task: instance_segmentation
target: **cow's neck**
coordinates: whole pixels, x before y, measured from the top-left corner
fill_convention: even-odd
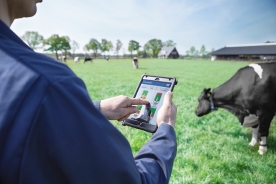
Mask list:
[[[235,89],[225,86],[220,86],[218,87],[214,89],[213,89],[212,93],[215,105],[218,107],[223,107],[225,105],[229,105],[229,103],[233,103],[235,101],[234,97],[237,92],[235,92]]]
[[[248,115],[248,112],[245,111],[240,102],[239,96],[240,90],[234,87],[237,86],[233,84],[229,84],[232,82],[228,82],[214,89],[213,90],[212,94],[213,96],[214,106],[218,108],[222,108],[227,110],[235,115],[239,120],[242,123],[244,119],[244,117]]]

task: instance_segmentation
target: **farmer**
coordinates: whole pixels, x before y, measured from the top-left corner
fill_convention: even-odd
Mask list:
[[[0,0],[0,108],[0,184],[13,183],[31,184],[58,183],[102,183],[106,184],[139,183],[168,183],[172,170],[173,162],[176,155],[176,137],[174,129],[176,118],[176,108],[172,101],[172,92],[167,92],[164,103],[158,114],[157,121],[158,129],[149,142],[142,147],[138,154],[134,159],[128,140],[107,120],[124,120],[131,114],[137,111],[136,105],[145,105],[149,102],[124,96],[119,96],[92,103],[83,81],[79,78],[65,65],[44,55],[36,53],[30,48],[9,28],[15,19],[34,16],[36,12],[36,4],[42,0]]]

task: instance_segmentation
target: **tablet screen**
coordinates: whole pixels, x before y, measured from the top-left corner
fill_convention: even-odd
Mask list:
[[[138,110],[138,112],[134,114],[130,115],[128,119],[137,120],[144,122],[147,122],[153,125],[157,124],[156,123],[156,116],[158,111],[162,105],[163,103],[164,96],[166,92],[170,90],[172,83],[168,82],[166,82],[156,81],[143,79],[137,92],[135,98],[145,99],[145,100],[149,101],[151,105],[149,114],[148,110],[145,105],[139,105],[137,106]],[[150,114],[150,116],[147,115]]]

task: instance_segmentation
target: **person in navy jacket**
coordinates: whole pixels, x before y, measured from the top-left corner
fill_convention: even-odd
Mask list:
[[[24,184],[48,184],[75,183],[80,184],[84,183],[107,184],[169,183],[177,148],[176,137],[174,129],[177,109],[172,100],[172,92],[167,92],[163,105],[158,113],[157,119],[158,129],[151,138],[141,149],[137,155],[133,157],[130,145],[124,136],[111,124],[108,120],[124,120],[131,114],[137,111],[136,105],[147,105],[147,101],[120,96],[107,99],[93,103],[86,89],[84,82],[79,78],[65,65],[42,54],[36,53],[29,47],[9,28],[15,19],[34,16],[36,12],[36,4],[42,0],[0,0],[0,184],[7,184],[19,183]]]

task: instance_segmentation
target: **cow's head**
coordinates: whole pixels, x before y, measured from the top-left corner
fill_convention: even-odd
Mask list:
[[[211,112],[212,109],[211,108],[210,95],[211,97],[211,90],[210,88],[206,89],[207,88],[203,89],[203,91],[200,95],[198,99],[199,104],[198,105],[196,110],[195,113],[198,117],[200,117],[207,114]]]

